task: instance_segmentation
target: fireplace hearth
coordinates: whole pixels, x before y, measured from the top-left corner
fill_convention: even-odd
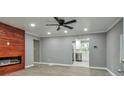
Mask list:
[[[18,57],[0,57],[0,67],[13,65],[20,64],[21,64],[21,56],[16,56]]]

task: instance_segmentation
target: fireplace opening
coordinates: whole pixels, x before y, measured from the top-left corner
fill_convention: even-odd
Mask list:
[[[5,66],[13,65],[17,64],[21,64],[21,56],[16,56],[18,57],[0,57],[0,67]]]

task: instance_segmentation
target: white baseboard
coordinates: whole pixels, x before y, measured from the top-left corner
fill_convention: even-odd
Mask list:
[[[25,66],[25,68],[29,68],[34,66],[34,64],[30,64],[32,65]]]
[[[105,67],[93,67],[91,66],[88,68],[95,69],[107,70],[107,68]]]
[[[107,68],[105,69],[113,76],[118,76],[115,74]]]
[[[32,63],[39,64],[46,64],[51,66],[54,65],[67,66],[73,66],[70,64],[64,64],[54,63],[42,62],[34,62]]]
[[[107,68],[105,67],[91,67],[89,68],[95,69],[99,69],[108,71],[112,76],[118,76],[115,74]]]
[[[78,66],[71,64],[64,64],[54,63],[42,62],[33,62],[37,64],[41,64],[54,65],[67,66],[73,66],[80,67],[84,67],[82,66]],[[106,70],[106,68],[104,67],[86,67],[86,68],[99,69]]]
[[[67,66],[74,66],[76,65],[68,64],[62,64],[54,63],[42,62],[33,62],[36,64],[46,64],[51,66],[54,65]],[[109,72],[112,76],[117,76],[117,75],[110,71],[108,68],[104,67],[93,67],[91,66],[86,68],[96,69],[105,70]],[[79,66],[78,65],[78,67],[79,67]]]

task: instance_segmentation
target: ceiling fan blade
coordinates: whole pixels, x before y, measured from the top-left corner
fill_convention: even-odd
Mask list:
[[[46,26],[58,26],[58,24],[46,24]]]
[[[59,20],[58,17],[54,17],[54,18],[59,24]]]
[[[65,27],[71,29],[73,29],[73,27],[65,25],[62,25]]]
[[[57,31],[60,30],[60,26],[58,26]]]
[[[76,20],[73,20],[69,21],[64,23],[64,24],[68,24],[76,22]]]

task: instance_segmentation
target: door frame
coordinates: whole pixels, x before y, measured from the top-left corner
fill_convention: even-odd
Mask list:
[[[35,56],[34,52],[35,54],[34,49],[34,42],[37,41],[39,42],[39,63],[40,61],[40,40],[38,39],[33,39],[33,63],[35,63],[34,54]]]
[[[76,39],[78,39],[84,41],[89,42],[89,59],[88,66],[86,67],[90,68],[90,38],[82,38],[84,39],[80,38],[76,38],[75,40],[72,40],[72,42],[76,41]],[[78,66],[78,65],[73,64],[76,62],[72,60],[72,65],[77,66]],[[79,66],[83,67],[85,67],[83,65],[79,65]],[[72,46],[72,51],[73,49],[73,44]],[[73,51],[72,52],[73,54]]]

